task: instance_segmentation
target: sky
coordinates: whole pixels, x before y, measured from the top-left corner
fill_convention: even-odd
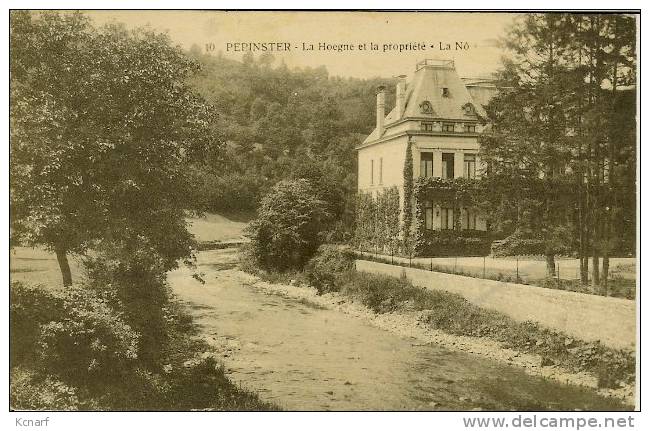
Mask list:
[[[220,51],[228,58],[241,59],[244,52],[233,50],[237,43],[276,43],[289,47],[289,51],[273,52],[276,65],[283,61],[290,67],[318,67],[324,65],[331,76],[367,78],[376,76],[387,77],[413,74],[416,62],[426,58],[454,60],[458,73],[464,77],[476,77],[489,75],[499,67],[503,51],[496,43],[515,18],[516,14],[498,13],[391,12],[250,12],[236,11],[96,11],[85,12],[99,25],[113,21],[123,23],[128,27],[148,26],[156,30],[167,32],[172,40],[187,50],[195,44],[204,52],[216,54]],[[342,45],[354,49],[341,51],[318,48],[321,43],[329,45]],[[399,50],[399,44],[421,44],[426,50]],[[371,49],[371,43],[376,44],[377,50]],[[308,48],[313,45],[314,50],[304,50]],[[261,52],[252,53],[257,57]]]

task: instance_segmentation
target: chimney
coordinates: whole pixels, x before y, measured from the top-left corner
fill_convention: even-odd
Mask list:
[[[385,87],[380,85],[377,89],[377,109],[376,126],[378,133],[378,137],[382,136],[384,131],[385,111]]]
[[[398,80],[396,88],[396,105],[397,119],[401,119],[403,115],[405,107],[406,85],[406,75],[397,76]]]

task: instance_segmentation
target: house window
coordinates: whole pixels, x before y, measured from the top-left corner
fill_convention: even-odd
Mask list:
[[[442,208],[441,211],[441,229],[446,230],[450,230],[454,229],[454,212],[453,208]]]
[[[433,177],[433,153],[429,152],[420,153],[420,177]]]
[[[454,153],[442,153],[442,178],[447,179],[454,179]]]
[[[433,131],[433,123],[431,122],[422,122],[421,125],[421,130],[424,131]]]
[[[476,230],[476,226],[477,216],[475,211],[468,209],[464,211],[462,222],[462,228],[465,229],[472,230]]]
[[[380,158],[379,161],[379,183],[380,185],[383,184],[383,158]]]
[[[454,123],[443,123],[442,126],[442,131],[445,132],[454,132]]]
[[[464,154],[464,178],[474,179],[476,176],[476,154]]]
[[[449,88],[445,87],[443,87],[442,90],[442,97],[443,97],[447,98],[451,96],[450,95]]]
[[[434,229],[433,218],[433,202],[431,201],[425,201],[424,204],[424,219],[425,229],[428,230],[432,230]]]
[[[371,185],[374,184],[374,160],[371,160],[370,175],[370,183]]]
[[[472,124],[466,124],[465,123],[464,128],[465,133],[475,133],[476,131],[476,125]]]

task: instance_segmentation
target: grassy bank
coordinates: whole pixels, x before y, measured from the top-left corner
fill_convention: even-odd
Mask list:
[[[635,356],[633,351],[612,349],[595,342],[587,342],[571,338],[565,334],[544,328],[533,322],[518,322],[501,313],[475,306],[459,295],[443,291],[432,291],[412,285],[406,278],[398,278],[355,272],[353,268],[353,253],[333,248],[322,248],[306,267],[304,271],[283,273],[259,271],[247,259],[242,262],[243,269],[254,273],[269,282],[294,284],[303,283],[316,287],[320,293],[337,292],[361,303],[376,313],[407,312],[420,311],[423,323],[430,327],[450,334],[474,337],[484,337],[500,342],[503,347],[522,352],[537,354],[542,358],[541,366],[558,365],[574,372],[588,372],[598,377],[598,386],[604,388],[615,388],[633,383],[635,374]]]
[[[509,275],[504,272],[491,269],[484,272],[458,267],[453,267],[431,263],[427,264],[415,261],[408,261],[367,253],[355,252],[356,257],[360,259],[406,267],[411,267],[431,271],[505,282],[522,284],[581,293],[629,299],[636,299],[636,280],[626,279],[620,276],[609,278],[607,292],[603,290],[596,290],[592,287],[581,284],[579,280],[571,280],[552,278],[532,279],[522,278],[515,275]]]
[[[165,328],[160,334],[161,342],[155,364],[140,357],[138,349],[142,336],[124,323],[122,314],[109,307],[106,302],[84,287],[73,286],[65,291],[13,282],[11,286],[11,346],[10,405],[12,410],[171,411],[205,410],[226,411],[245,411],[278,410],[274,405],[261,401],[256,394],[246,391],[228,380],[221,365],[213,356],[208,346],[197,337],[196,327],[182,305],[172,298],[164,310]]]

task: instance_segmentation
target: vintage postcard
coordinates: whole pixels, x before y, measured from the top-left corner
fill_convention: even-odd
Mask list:
[[[476,412],[581,412],[569,426],[557,416],[506,416],[500,427],[635,427],[631,413],[585,417],[584,412],[632,412],[639,409],[639,316],[639,51],[640,11],[359,11],[13,10],[9,14],[9,191],[10,327],[9,408],[24,426],[46,426],[44,411],[403,411],[464,412],[464,428],[483,427]]]

